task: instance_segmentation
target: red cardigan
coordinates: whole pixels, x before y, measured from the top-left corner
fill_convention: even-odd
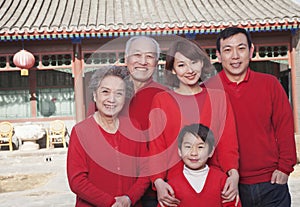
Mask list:
[[[160,92],[164,91],[168,91],[169,89],[162,85],[156,82],[151,79],[143,87],[138,90],[130,100],[130,101],[125,102],[127,103],[123,109],[121,114],[129,116],[132,119],[136,120],[142,130],[145,130],[145,134],[148,135],[148,133],[146,133],[148,129],[149,121],[149,115],[151,108],[152,101],[155,95]]]
[[[277,169],[289,175],[293,171],[293,167],[296,163],[296,155],[293,118],[291,107],[286,94],[276,77],[266,74],[251,71],[249,67],[245,80],[239,84],[230,82],[223,71],[205,83],[206,87],[215,88],[222,86],[229,95],[235,114],[237,126],[240,156],[240,182],[246,184],[253,184],[263,182],[270,182],[273,171]]]
[[[233,112],[230,103],[225,92],[216,90],[208,90],[204,88],[201,93],[194,95],[181,95],[171,91],[158,93],[154,98],[152,105],[152,113],[150,129],[150,150],[151,157],[150,164],[151,173],[155,174],[151,177],[152,183],[158,178],[169,178],[182,161],[178,155],[177,138],[180,131],[185,125],[193,123],[201,123],[211,128],[216,138],[216,150],[209,164],[219,167],[224,173],[231,169],[238,169],[238,162],[239,158],[235,122]]]
[[[222,203],[223,200],[221,196],[221,191],[222,193],[227,178],[226,174],[218,169],[213,167],[210,167],[204,186],[201,192],[197,193],[192,187],[188,181],[185,177],[181,169],[174,177],[170,178],[168,182],[172,187],[175,193],[176,199],[177,197],[180,201],[179,207],[235,207],[235,200],[231,202]],[[240,201],[238,206],[241,206]],[[159,203],[157,207],[160,207]]]
[[[129,127],[127,118],[120,118],[120,124],[119,129],[115,134],[111,134],[104,131],[100,127],[95,121],[93,117],[90,117],[73,127],[68,150],[67,163],[67,172],[69,184],[71,189],[77,196],[76,206],[95,206],[110,207],[115,201],[114,196],[128,195],[131,200],[133,205],[136,204],[147,188],[150,182],[148,177],[138,177],[139,173],[147,170],[145,164],[139,158],[146,155],[146,147],[141,140],[134,141],[128,138],[143,139],[140,132],[136,132]],[[127,137],[123,135],[128,135]]]

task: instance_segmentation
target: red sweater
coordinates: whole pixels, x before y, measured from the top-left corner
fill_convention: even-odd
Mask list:
[[[218,167],[225,172],[231,169],[238,169],[238,161],[239,157],[235,123],[234,117],[230,102],[228,101],[227,96],[224,92],[216,90],[206,90],[204,87],[201,93],[194,95],[181,95],[171,91],[158,93],[154,98],[152,106],[152,113],[150,129],[150,138],[153,139],[150,143],[150,152],[152,156],[150,162],[151,173],[155,174],[151,177],[152,183],[158,178],[168,178],[173,175],[172,172],[181,165],[177,164],[182,162],[178,154],[177,137],[181,129],[186,125],[193,123],[201,123],[211,128],[215,136],[217,146],[214,154],[210,162],[210,164]]]
[[[126,102],[127,103],[123,109],[121,114],[129,116],[132,121],[136,120],[139,125],[138,127],[142,130],[146,138],[147,137],[148,137],[149,116],[151,108],[152,101],[154,96],[158,93],[160,92],[169,90],[168,88],[156,82],[151,79],[148,83],[147,83],[135,93],[131,100]],[[156,198],[156,193],[152,189],[150,185],[149,187],[145,194],[148,197],[154,197],[155,200]]]
[[[296,163],[296,155],[293,119],[292,111],[287,96],[279,82],[274,76],[255,72],[249,69],[244,81],[239,84],[230,82],[223,70],[216,76],[210,79],[205,85],[211,88],[215,88],[222,86],[229,95],[235,114],[237,126],[240,156],[240,182],[246,184],[252,184],[270,181],[273,171],[277,169],[289,175],[293,171],[293,167]]]
[[[142,130],[146,130],[144,134],[149,135],[146,132],[148,130],[149,120],[149,115],[153,98],[156,94],[160,92],[169,90],[169,89],[162,85],[156,82],[151,79],[151,80],[136,92],[129,102],[128,101],[126,106],[122,109],[122,114],[129,115],[130,118],[136,120]]]
[[[146,155],[146,147],[141,140],[134,141],[128,138],[143,139],[142,134],[131,129],[127,123],[129,120],[125,118],[120,118],[120,123],[119,130],[114,134],[107,133],[96,123],[92,116],[73,127],[68,150],[67,163],[67,172],[69,184],[71,189],[77,196],[76,206],[95,206],[110,207],[115,201],[114,196],[128,195],[131,200],[133,205],[136,204],[149,185],[149,177],[138,177],[139,173],[142,173],[147,170],[144,163],[139,158]],[[127,137],[123,135],[128,135]],[[136,206],[141,206],[137,204]]]
[[[176,199],[177,197],[180,201],[179,207],[235,207],[235,200],[232,202],[222,203],[223,200],[221,196],[227,177],[225,173],[216,168],[210,167],[204,186],[201,192],[197,193],[190,184],[184,175],[182,170],[175,175],[177,176],[172,177],[168,182],[172,187],[175,193]],[[240,201],[238,206],[241,206]],[[159,207],[161,206],[158,204]]]

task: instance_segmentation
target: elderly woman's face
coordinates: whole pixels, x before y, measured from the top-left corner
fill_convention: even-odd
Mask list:
[[[116,116],[121,110],[124,105],[125,101],[126,89],[125,83],[120,77],[114,76],[106,76],[101,82],[99,87],[95,93],[94,92],[94,97],[96,104],[97,108],[101,115],[108,116]]]

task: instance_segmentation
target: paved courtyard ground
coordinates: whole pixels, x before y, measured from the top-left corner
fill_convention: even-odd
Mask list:
[[[72,207],[75,203],[75,196],[69,189],[66,176],[66,155],[67,149],[59,148],[53,149],[42,149],[30,152],[17,150],[12,152],[6,151],[0,151],[0,207]],[[289,180],[289,184],[292,197],[292,207],[300,207],[300,165],[297,165]]]

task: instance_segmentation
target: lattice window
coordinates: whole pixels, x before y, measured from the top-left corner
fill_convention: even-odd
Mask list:
[[[87,65],[99,65],[114,64],[119,63],[124,64],[125,62],[125,57],[124,59],[125,53],[123,52],[102,52],[100,53],[84,53],[84,63]],[[166,59],[166,51],[165,51],[160,54],[159,61],[165,61]]]
[[[260,46],[258,50],[259,57],[262,58],[267,58],[286,57],[287,59],[288,55],[288,47],[286,46]]]
[[[71,66],[72,61],[72,57],[71,54],[48,54],[46,55],[42,55],[42,66],[45,67],[65,66]]]
[[[161,51],[159,59],[159,61],[161,61],[165,62],[166,61],[166,57],[167,51]]]
[[[216,61],[217,59],[216,53],[216,49],[214,48],[209,48],[205,49],[205,50],[211,61]]]
[[[120,55],[122,55],[122,53],[112,52],[100,52],[98,53],[84,53],[84,63],[87,65],[101,65],[110,64],[114,64],[118,62],[120,62],[120,57],[123,59],[124,58],[124,54],[123,56],[119,56]]]
[[[6,62],[6,56],[0,56],[0,68],[6,68],[6,64],[7,60]]]
[[[288,57],[288,47],[283,45],[281,46],[260,46],[255,48],[252,58],[254,58],[258,60],[267,59],[265,58],[272,59],[283,59],[281,58],[287,59]],[[215,48],[207,48],[205,49],[211,61],[213,62],[217,61],[216,50]],[[258,54],[257,52],[258,49]]]

